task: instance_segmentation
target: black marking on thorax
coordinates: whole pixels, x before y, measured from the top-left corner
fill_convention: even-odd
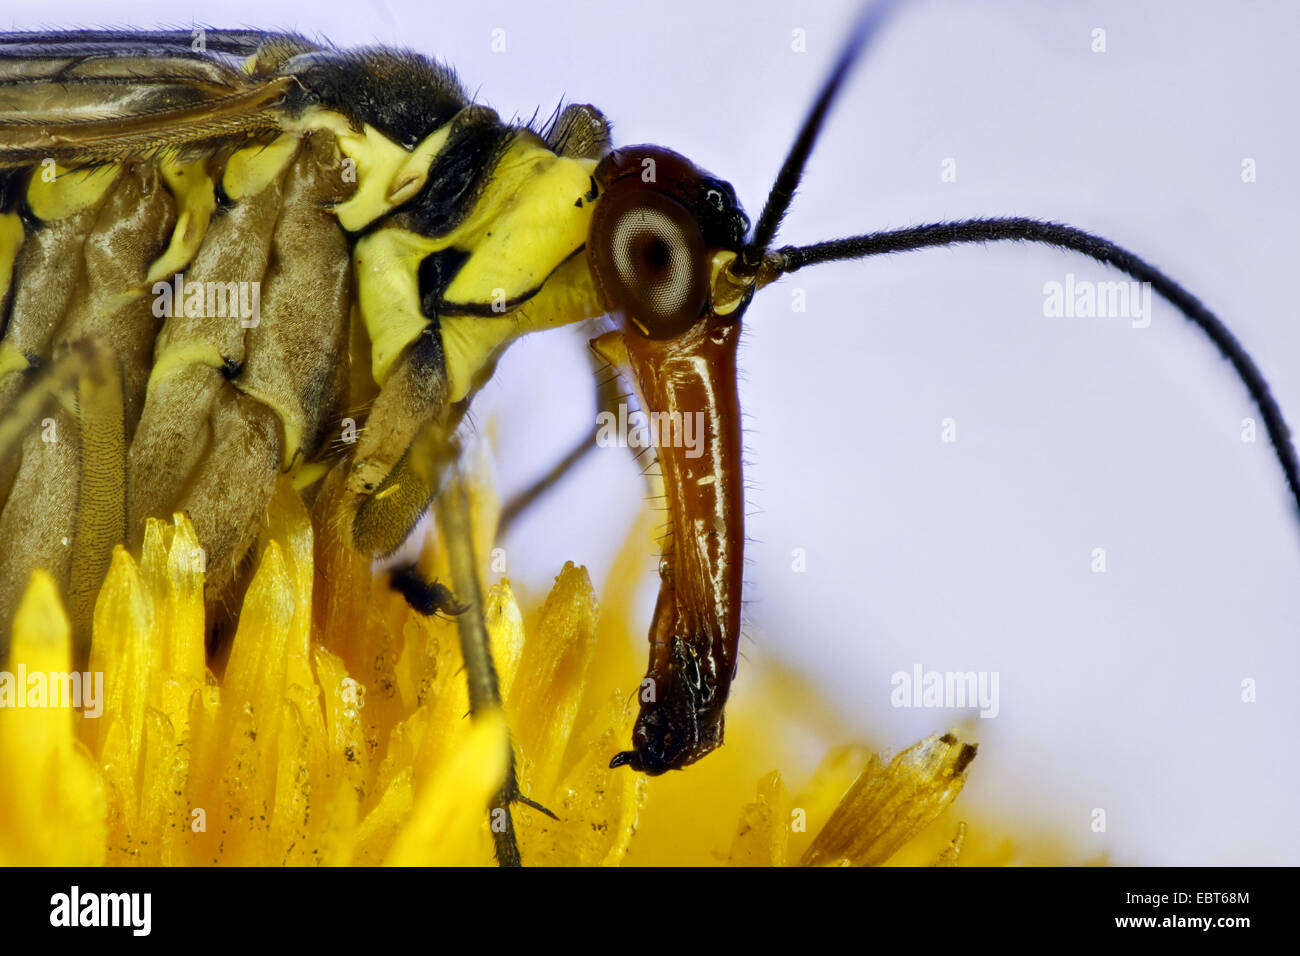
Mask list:
[[[445,292],[457,273],[470,256],[470,252],[452,247],[432,253],[424,258],[420,264],[418,272],[419,290],[422,314],[431,319],[436,319]]]
[[[427,236],[445,235],[461,223],[474,207],[515,130],[501,123],[496,113],[490,109],[475,106],[466,109],[456,117],[446,143],[436,156],[424,186],[408,207],[410,224],[414,231]]]
[[[409,150],[468,106],[468,98],[451,70],[414,53],[372,49],[355,51],[316,51],[295,56],[283,65],[280,72],[294,76],[301,85],[288,96],[285,106],[294,113],[316,104],[339,109],[359,124],[367,123]]]

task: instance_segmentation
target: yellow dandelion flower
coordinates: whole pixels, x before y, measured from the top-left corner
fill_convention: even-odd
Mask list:
[[[965,828],[942,816],[962,787],[975,747],[950,734],[930,737],[886,761],[860,748],[833,749],[805,787],[792,795],[774,768],[798,751],[799,707],[813,696],[778,669],[755,666],[729,717],[729,745],[688,771],[651,779],[607,764],[630,734],[636,707],[626,682],[639,672],[637,643],[622,617],[603,616],[586,569],[567,564],[527,624],[508,580],[485,589],[485,609],[505,710],[470,719],[456,624],[414,612],[347,547],[333,547],[287,479],[276,492],[228,652],[210,661],[205,651],[204,553],[187,518],[149,522],[139,562],[119,547],[96,604],[89,673],[104,675],[98,716],[60,706],[0,707],[0,862],[7,864],[244,865],[486,865],[494,862],[489,801],[506,779],[506,739],[514,743],[521,791],[556,814],[558,821],[521,804],[515,810],[522,859],[534,865],[681,864],[882,864],[921,833],[922,862],[951,863],[961,850]],[[60,674],[72,667],[68,620],[50,577],[34,575],[15,620],[9,671]],[[630,539],[611,576],[607,607],[629,607],[643,548],[640,532]],[[487,553],[495,530],[496,502],[486,484],[476,485],[473,506],[480,553]],[[445,554],[426,547],[422,570],[446,577]]]

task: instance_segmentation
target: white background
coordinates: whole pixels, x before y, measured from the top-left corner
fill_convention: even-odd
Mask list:
[[[1174,309],[1160,301],[1146,330],[1116,319],[1048,319],[1041,314],[1045,281],[1116,278],[1083,259],[1043,248],[1005,247],[929,251],[809,270],[758,296],[742,350],[749,470],[748,652],[771,651],[810,675],[852,727],[894,747],[964,719],[961,713],[891,708],[889,675],[913,667],[1000,672],[1001,715],[975,723],[982,750],[963,804],[1026,826],[1046,825],[1086,853],[1134,863],[1300,863],[1296,814],[1300,529],[1267,440],[1241,442],[1241,419],[1258,415],[1230,369]],[[1300,325],[1295,296],[1300,149],[1294,98],[1300,77],[1300,6],[1278,2],[1116,3],[919,3],[906,6],[873,45],[832,115],[782,236],[791,243],[971,215],[1039,215],[1100,232],[1162,266],[1225,319],[1260,365],[1293,425],[1300,422]],[[614,122],[617,141],[666,144],[731,181],[754,216],[804,110],[830,64],[854,4],[661,1],[634,4],[365,2],[63,3],[9,8],[9,27],[207,25],[297,29],[345,44],[400,43],[449,61],[478,98],[507,116],[547,115],[561,98],[596,103]],[[503,487],[520,487],[592,424],[591,382],[580,335],[564,330],[517,344],[475,408],[481,424],[498,415]],[[539,591],[568,559],[587,563],[597,581],[641,506],[642,487],[626,452],[603,449],[523,523],[508,543],[512,579]],[[656,583],[650,553],[640,619],[647,621]],[[1107,809],[1108,833],[1089,833],[1091,808]],[[1258,703],[1240,702],[1242,679],[1258,681]],[[940,442],[942,419],[956,419],[958,442]],[[806,549],[807,573],[791,572],[791,549]],[[1244,157],[1257,161],[1258,182],[1240,181]],[[1095,547],[1106,548],[1107,573],[1090,571]],[[939,181],[944,158],[956,160],[957,182]],[[1095,27],[1106,29],[1106,53],[1090,52]],[[807,312],[792,312],[792,288],[806,290]],[[506,52],[491,52],[492,29],[505,29]],[[793,30],[806,30],[807,53],[792,51]]]

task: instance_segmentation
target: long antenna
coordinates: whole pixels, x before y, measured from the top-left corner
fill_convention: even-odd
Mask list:
[[[763,270],[774,277],[817,263],[856,259],[935,246],[1008,240],[1035,242],[1075,251],[1112,266],[1151,286],[1207,335],[1233,367],[1257,405],[1297,507],[1300,513],[1300,469],[1289,429],[1262,373],[1225,324],[1180,284],[1133,253],[1101,237],[1067,225],[1024,218],[991,218],[929,224],[822,242],[806,246],[786,246],[767,254]]]
[[[802,176],[805,165],[820,131],[823,122],[846,77],[868,42],[876,33],[898,0],[877,0],[863,11],[842,51],[805,120],[784,162],[766,201],[753,232],[733,270],[736,275],[752,275],[758,271],[764,253],[772,242],[789,207]]]

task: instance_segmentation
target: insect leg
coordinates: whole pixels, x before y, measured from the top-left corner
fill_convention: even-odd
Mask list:
[[[121,374],[114,356],[99,344],[87,339],[70,348],[22,392],[0,425],[0,459],[15,460],[13,483],[0,498],[0,540],[5,541],[5,560],[0,563],[0,615],[6,637],[0,640],[0,658],[7,642],[7,626],[33,570],[41,567],[67,583],[74,632],[84,651],[89,639],[95,598],[107,568],[113,546],[125,540],[125,430]]]
[[[449,587],[435,580],[427,580],[419,571],[415,565],[403,565],[393,571],[390,577],[390,585],[401,594],[413,609],[426,616],[444,615],[450,617],[458,616],[469,610],[469,605],[460,605]]]
[[[448,480],[437,502],[437,515],[444,538],[451,570],[453,591],[469,606],[457,619],[468,684],[471,713],[476,716],[502,707],[497,674],[491,657],[489,637],[483,614],[483,602],[473,546],[469,499],[455,461],[449,464]],[[519,796],[512,745],[508,745],[507,773],[505,782],[490,810],[491,827],[498,863],[503,866],[519,866],[521,862],[509,804]]]
[[[451,570],[451,587],[423,578],[414,566],[396,569],[390,582],[414,609],[424,614],[440,613],[456,617],[468,684],[471,716],[477,717],[502,707],[497,675],[491,656],[474,544],[468,496],[458,468],[459,444],[447,434],[449,425],[435,422],[425,424],[398,463],[357,512],[353,533],[360,553],[392,551],[409,532],[414,517],[433,499]],[[517,801],[553,815],[518,792],[512,744],[509,748],[506,779],[489,811],[497,859],[501,866],[520,866],[520,857],[509,805]]]
[[[89,362],[78,382],[77,407],[80,435],[80,485],[69,588],[74,633],[85,642],[81,649],[88,652],[96,599],[109,567],[114,546],[126,540],[126,427],[123,380],[116,358],[103,348],[94,347],[91,351]]]
[[[501,511],[498,527],[498,538],[504,537],[518,520],[547,492],[558,485],[596,446],[593,434],[584,436],[543,475],[506,502]]]
[[[498,523],[497,538],[503,539],[520,517],[551,489],[559,485],[567,476],[596,446],[597,429],[593,428],[591,432],[585,435],[542,476],[509,499],[502,508]],[[617,416],[618,403],[626,397],[618,374],[603,361],[591,356],[596,377],[596,405],[598,412],[609,412]]]
[[[211,436],[205,455],[195,466],[174,508],[189,515],[204,552],[205,590],[210,601],[224,595],[237,576],[239,565],[257,541],[260,515],[265,514],[275,488],[282,448],[278,419],[273,413],[256,401],[228,387],[218,391],[211,406],[210,419]]]
[[[24,435],[60,394],[68,394],[88,360],[87,348],[84,344],[74,348],[37,373],[38,377],[29,385],[19,390],[13,404],[0,419],[0,460],[7,460],[16,450]]]
[[[44,171],[10,173],[7,185],[24,192],[29,215],[1,214],[0,269],[9,271],[0,281],[7,319],[0,348],[0,406],[7,410],[0,431],[0,508],[8,508],[6,549],[0,556],[0,604],[10,609],[35,566],[53,572],[65,594],[77,644],[83,651],[90,635],[95,598],[115,545],[126,540],[125,449],[139,415],[158,324],[143,282],[150,262],[175,224],[174,200],[161,183],[156,165],[141,162],[46,178]],[[135,238],[130,242],[112,241],[126,234]]]
[[[69,409],[79,373],[85,366],[85,356],[78,350],[61,356],[21,391],[0,420],[0,461],[8,478],[0,489],[0,604],[0,662],[6,658],[13,615],[34,569],[43,568],[60,580],[65,580],[69,567],[69,542],[73,534],[77,500],[77,454],[74,445],[75,421]]]

